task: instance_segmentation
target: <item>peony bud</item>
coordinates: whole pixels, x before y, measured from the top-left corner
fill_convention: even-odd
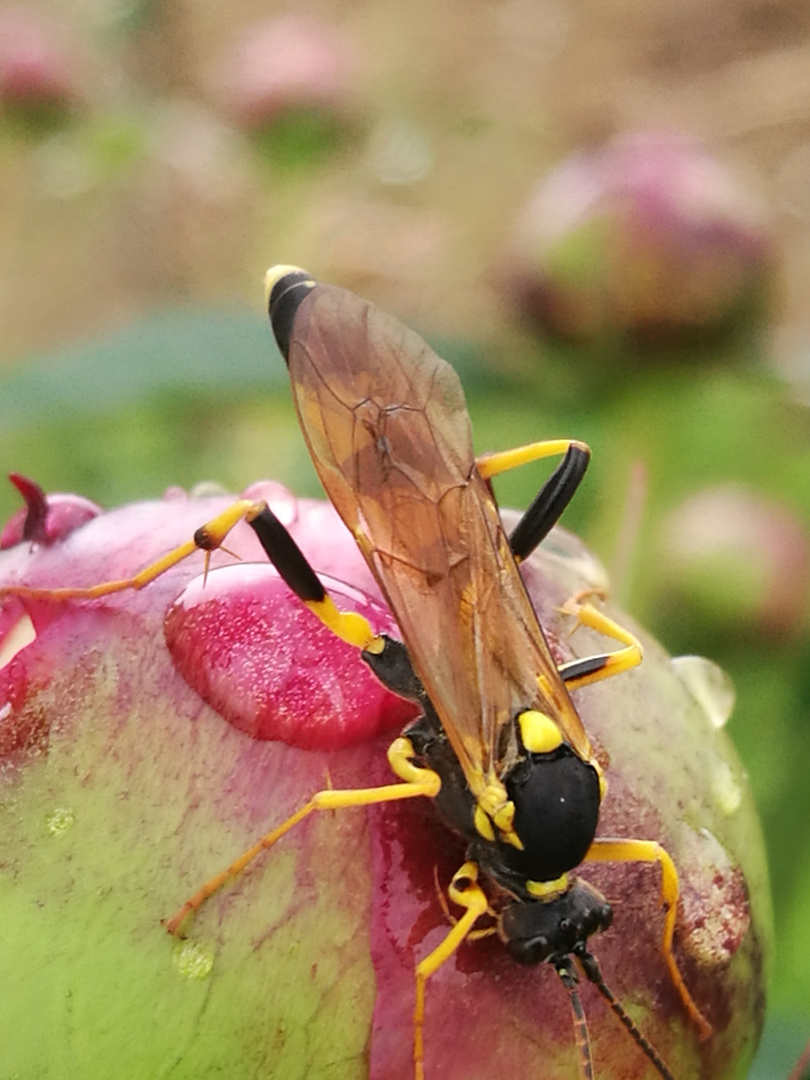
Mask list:
[[[726,636],[751,635],[760,639],[781,641],[801,633],[806,623],[806,600],[810,578],[810,537],[805,526],[787,506],[736,484],[698,491],[674,509],[663,522],[660,545],[664,561],[666,591],[681,607],[688,606],[703,623]]]
[[[144,588],[86,601],[36,600],[7,594],[0,601],[0,860],[4,942],[0,957],[3,1069],[11,1076],[42,1077],[57,1060],[62,1078],[156,1077],[169,1068],[174,1078],[316,1076],[338,1068],[342,1077],[411,1080],[414,968],[452,926],[439,895],[465,856],[426,798],[312,815],[202,905],[179,942],[160,927],[202,883],[323,788],[368,787],[392,782],[384,753],[409,707],[370,681],[361,657],[337,643],[268,570],[246,565],[261,555],[250,528],[238,525],[226,543],[244,562],[216,551],[205,589],[196,581],[204,557],[197,553]],[[680,1080],[740,1076],[754,1052],[762,1021],[770,920],[762,841],[744,774],[723,730],[710,719],[711,680],[691,663],[688,682],[656,642],[646,638],[642,667],[577,692],[577,703],[609,782],[599,833],[662,840],[678,867],[682,887],[675,940],[678,964],[715,1034],[702,1044],[668,975],[661,953],[660,873],[652,864],[591,865],[581,871],[615,903],[614,924],[591,941],[606,980]],[[466,942],[427,984],[425,1080],[513,1080],[517,1077],[576,1078],[577,1061],[569,1002],[553,970],[515,965],[495,936]],[[18,583],[49,588],[127,576],[182,542],[228,503],[224,498],[189,499],[176,493],[162,501],[136,504],[94,517],[55,545],[18,544],[0,553],[0,588]],[[275,483],[250,490],[266,498],[344,606],[362,610],[378,629],[394,631],[393,621],[350,535],[329,505],[296,499]],[[604,638],[572,627],[558,609],[572,592],[604,583],[604,573],[576,539],[558,528],[524,566],[526,582],[558,662],[605,650]],[[600,1080],[652,1076],[650,1064],[591,986],[581,988]]]
[[[215,80],[218,94],[228,112],[245,128],[255,131],[265,128],[284,116],[313,111],[328,114],[340,114],[346,107],[353,63],[349,47],[340,34],[326,24],[302,15],[285,15],[263,21],[248,28],[224,53]]]
[[[775,262],[773,241],[758,205],[737,180],[693,141],[672,132],[628,134],[597,150],[584,151],[566,160],[541,182],[521,216],[503,270],[504,281],[520,312],[550,335],[582,343],[622,340],[645,344],[677,343],[712,334],[730,322],[758,315],[772,288]]]
[[[80,96],[72,68],[73,63],[64,43],[64,31],[59,23],[24,6],[10,6],[0,10],[0,105],[8,112],[35,126],[56,124],[63,121],[78,102]]]

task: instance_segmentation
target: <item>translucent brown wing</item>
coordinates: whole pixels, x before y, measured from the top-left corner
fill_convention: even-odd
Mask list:
[[[491,494],[475,468],[469,419],[459,378],[417,335],[350,292],[319,284],[302,302],[296,315],[288,358],[294,396],[302,429],[324,488],[344,521],[354,534],[396,618],[415,669],[437,711],[473,792],[502,774],[514,749],[498,738],[501,730],[520,709],[537,708],[553,714],[573,748],[586,759],[590,757],[589,741],[557,671],[524,588]]]

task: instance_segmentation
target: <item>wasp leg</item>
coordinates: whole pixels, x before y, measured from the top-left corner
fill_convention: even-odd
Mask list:
[[[314,811],[366,806],[416,797],[436,797],[441,787],[440,778],[434,771],[414,764],[413,759],[414,753],[412,745],[407,738],[400,737],[389,747],[388,758],[393,770],[403,782],[374,788],[346,790],[326,789],[318,792],[303,806],[273,830],[266,834],[222,871],[211,878],[187,900],[177,912],[163,923],[171,935],[180,936],[180,928],[188,916],[194,912],[214,893],[239,874],[257,857],[272,846],[291,829]]]
[[[665,849],[655,841],[631,839],[596,838],[585,856],[584,862],[629,861],[656,862],[661,866],[662,884],[662,905],[665,909],[665,920],[662,950],[671,978],[686,1009],[699,1031],[702,1040],[711,1036],[713,1029],[700,1011],[691,995],[677,966],[672,948],[679,892],[679,883],[677,871],[673,861]]]
[[[211,552],[221,547],[228,533],[241,521],[249,521],[265,508],[265,503],[243,499],[236,502],[230,507],[198,529],[193,538],[169,552],[131,577],[109,581],[87,587],[65,587],[49,589],[31,588],[24,586],[4,586],[0,591],[0,595],[10,594],[30,598],[63,601],[71,600],[95,599],[130,589],[140,590],[193,553],[200,550],[204,551],[206,556],[206,572]]]
[[[589,603],[569,608],[562,608],[566,613],[575,614],[578,620],[578,625],[584,625],[622,643],[626,647],[610,653],[596,655],[572,661],[561,666],[558,671],[569,689],[577,689],[628,670],[640,664],[643,656],[643,647],[635,636]]]
[[[510,546],[514,556],[520,561],[526,559],[556,524],[579,486],[590,460],[590,449],[583,443],[571,440],[552,440],[531,444],[511,450],[482,456],[476,462],[480,474],[487,479],[515,467],[550,456],[564,454],[564,459],[543,486],[510,535]]]
[[[434,883],[437,899],[448,923],[454,926],[460,921],[450,910],[447,899],[438,879],[438,867],[434,867]],[[498,929],[496,925],[471,931],[467,936],[467,940],[472,941],[482,940],[487,937],[497,935]],[[497,921],[497,913],[488,906],[486,914]]]
[[[477,882],[478,868],[474,862],[466,862],[455,874],[448,889],[449,898],[465,909],[463,915],[453,926],[441,943],[416,966],[416,1002],[414,1012],[414,1045],[413,1052],[415,1080],[424,1080],[424,1040],[425,992],[427,980],[448,960],[470,933],[476,921],[489,910],[487,899]]]
[[[340,611],[326,591],[315,571],[286,528],[268,507],[264,506],[261,511],[248,520],[269,559],[287,585],[324,624],[338,637],[361,650],[374,654],[382,653],[385,645],[384,639],[375,633],[366,619],[357,613]]]
[[[324,587],[317,574],[286,528],[267,506],[249,520],[268,557],[290,589],[319,619],[337,637],[360,650],[364,660],[382,683],[396,694],[420,702],[425,708],[424,691],[413,669],[405,647],[400,641],[375,633],[368,621],[360,613],[340,611]]]

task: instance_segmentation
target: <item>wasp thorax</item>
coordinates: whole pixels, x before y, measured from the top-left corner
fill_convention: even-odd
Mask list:
[[[540,882],[553,881],[580,864],[595,836],[600,806],[600,783],[596,769],[577,755],[567,744],[563,743],[552,751],[540,753],[530,752],[510,770],[505,779],[508,794],[515,807],[514,829],[524,849],[507,856],[510,867],[530,880]]]

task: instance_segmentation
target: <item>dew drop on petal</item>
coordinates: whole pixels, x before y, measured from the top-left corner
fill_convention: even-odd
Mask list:
[[[207,978],[213,969],[214,957],[213,951],[194,941],[178,941],[172,955],[172,961],[179,974],[184,978],[191,980],[199,980]]]
[[[261,564],[241,564],[221,568],[191,582],[169,610],[164,623],[165,637],[176,668],[193,689],[231,725],[255,739],[279,741],[308,750],[335,750],[369,739],[389,728],[401,728],[419,709],[383,688],[363,662],[357,649],[337,639],[291,592],[272,567]],[[341,611],[356,611],[367,618],[376,632],[396,632],[390,614],[352,586],[323,577],[324,583]]]
[[[723,813],[727,816],[734,814],[740,807],[743,797],[743,787],[728,763],[723,761],[717,761],[713,767],[711,782],[712,793],[717,804]]]
[[[695,656],[680,656],[672,659],[671,664],[680,679],[703,710],[714,728],[719,729],[725,725],[733,710],[735,702],[735,692],[730,676],[715,663],[703,657]]]
[[[287,527],[291,527],[309,500],[299,500],[283,485],[276,481],[257,481],[243,490],[240,497],[257,501],[262,500],[266,502],[280,522]],[[318,506],[324,506],[319,501]]]
[[[69,807],[58,807],[46,818],[46,826],[49,833],[54,836],[63,834],[75,825],[75,814],[73,809]]]

